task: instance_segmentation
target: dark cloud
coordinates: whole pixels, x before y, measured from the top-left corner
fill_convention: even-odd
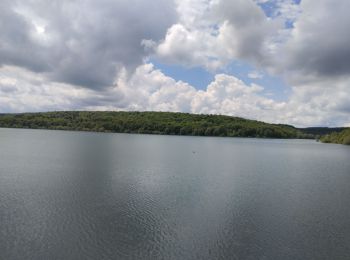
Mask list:
[[[214,9],[217,17],[224,21],[228,22],[228,37],[232,37],[231,42],[232,46],[228,45],[227,48],[233,48],[235,53],[235,58],[248,60],[256,63],[257,64],[262,64],[266,58],[268,50],[266,48],[271,36],[274,35],[281,26],[280,21],[269,19],[266,16],[263,10],[253,1],[241,0],[236,0],[234,1],[218,1]]]
[[[167,29],[176,20],[176,11],[173,1],[156,0],[152,1],[134,0],[106,0],[96,1],[92,0],[82,1],[9,1],[5,0],[0,2],[0,65],[13,65],[26,68],[36,72],[43,72],[52,80],[96,89],[111,85],[113,82],[117,72],[122,66],[131,71],[141,63],[146,54],[147,54],[141,44],[143,39],[151,39],[156,41],[162,38]]]
[[[0,42],[0,65],[19,65],[30,69],[37,72],[43,72],[46,68],[45,62],[31,38],[30,33],[32,29],[30,23],[23,17],[13,10],[15,6],[15,2],[7,1],[5,0],[0,2],[0,35],[1,33]]]
[[[296,23],[292,33],[291,38],[284,48],[282,49],[286,56],[286,64],[283,68],[287,70],[295,71],[299,74],[298,78],[302,80],[306,76],[311,76],[325,78],[342,76],[350,74],[350,37],[349,30],[350,18],[349,14],[350,6],[350,1],[346,0],[339,0],[336,2],[328,0],[313,1],[309,0],[305,0],[301,2],[303,12]]]

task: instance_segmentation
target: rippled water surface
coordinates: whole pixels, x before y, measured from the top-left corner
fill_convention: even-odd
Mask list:
[[[0,129],[0,259],[335,259],[350,259],[350,148],[342,145],[321,144],[313,141],[293,140],[270,140],[113,134],[32,130]]]

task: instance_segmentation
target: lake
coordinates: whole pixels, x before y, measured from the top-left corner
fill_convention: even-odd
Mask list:
[[[284,140],[115,134],[17,129],[0,129],[0,259],[203,259],[350,259],[350,146],[323,144],[310,140]]]

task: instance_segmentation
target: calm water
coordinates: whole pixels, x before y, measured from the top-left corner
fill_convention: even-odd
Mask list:
[[[28,130],[0,129],[0,259],[203,259],[350,259],[350,147],[299,140],[270,140],[137,135]]]

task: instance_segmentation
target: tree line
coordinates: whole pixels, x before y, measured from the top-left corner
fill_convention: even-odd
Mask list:
[[[4,114],[0,115],[0,127],[17,128],[48,129],[106,132],[129,133],[154,134],[181,135],[206,136],[241,137],[276,138],[314,138],[314,134],[306,133],[292,126],[277,124],[270,124],[258,121],[245,119],[237,117],[218,115],[211,115],[165,112],[105,112],[71,111],[66,111],[62,112],[31,113],[11,114]]]
[[[340,132],[335,132],[325,135],[320,138],[320,142],[321,141],[325,143],[334,143],[339,144],[350,145],[350,128],[347,128]]]

